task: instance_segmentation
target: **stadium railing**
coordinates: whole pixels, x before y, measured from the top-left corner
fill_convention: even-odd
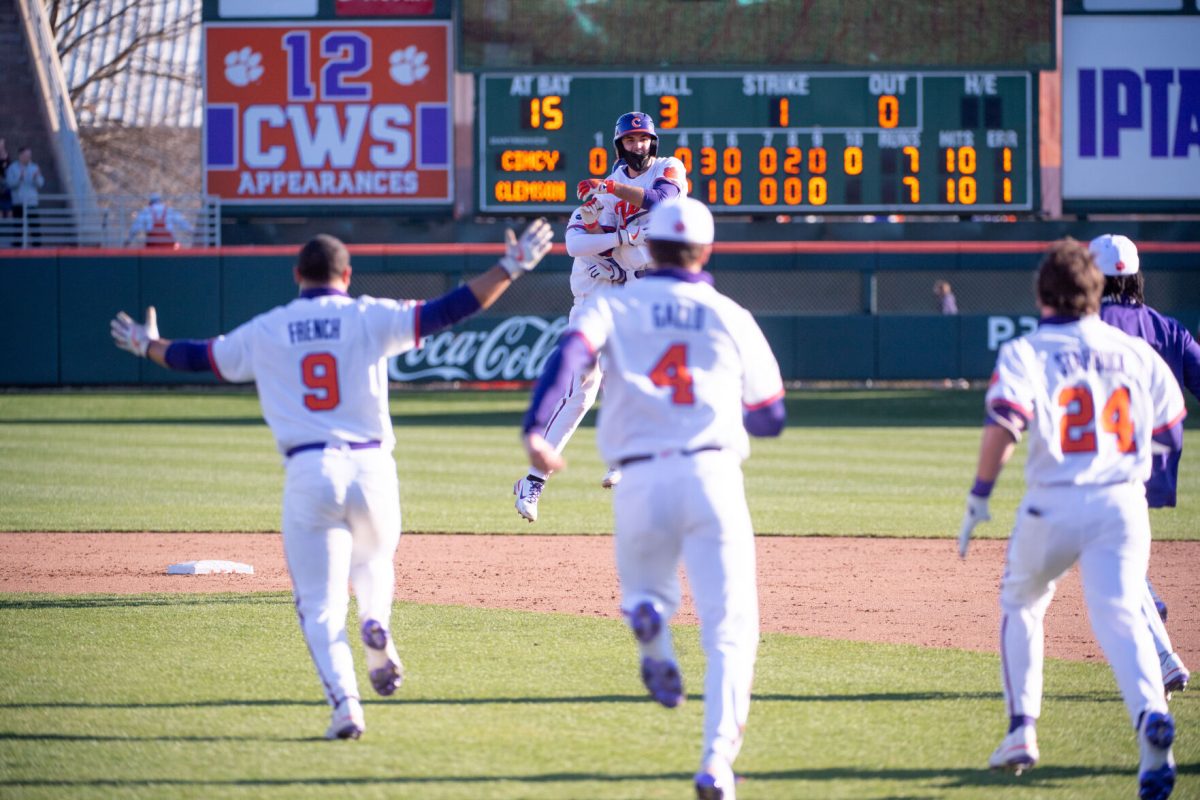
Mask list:
[[[130,228],[139,212],[147,205],[146,195],[94,195],[94,203],[81,204],[74,196],[42,193],[39,198],[39,205],[22,218],[0,218],[0,248],[121,247],[128,244]],[[165,203],[183,216],[193,230],[176,232],[176,237],[181,246],[195,248],[219,247],[221,243],[221,208],[219,198],[197,194],[163,195]],[[144,240],[139,235],[132,243],[139,246]]]

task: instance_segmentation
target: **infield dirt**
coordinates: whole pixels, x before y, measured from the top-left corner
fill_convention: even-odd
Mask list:
[[[763,631],[856,640],[997,652],[999,617],[997,598],[1005,541],[974,541],[969,559],[961,562],[950,539],[919,539],[759,537],[756,543]],[[0,533],[0,592],[88,593],[255,592],[291,589],[278,534],[103,533]],[[397,557],[397,601],[618,617],[618,589],[609,536],[517,536],[404,534]],[[1157,590],[1169,603],[1169,630],[1178,653],[1190,664],[1200,657],[1200,601],[1195,594],[1194,576],[1200,574],[1200,542],[1155,542],[1150,573]],[[1101,659],[1088,623],[1076,570],[1063,580],[1046,620],[1047,656],[1079,660]],[[223,559],[253,564],[255,575],[168,576],[169,564],[202,559]],[[691,603],[685,599],[677,622],[696,624]]]

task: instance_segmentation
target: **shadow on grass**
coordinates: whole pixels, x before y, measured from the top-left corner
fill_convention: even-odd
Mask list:
[[[645,693],[631,694],[583,695],[545,697],[527,696],[503,697],[422,698],[396,697],[385,699],[363,699],[364,706],[445,706],[613,704],[617,703],[652,704]],[[110,702],[64,701],[0,703],[0,710],[63,709],[98,709],[121,710],[146,709],[177,709],[252,706],[325,706],[324,700],[304,700],[268,698],[154,702]],[[972,700],[1000,700],[1001,692],[961,692],[917,691],[843,694],[753,694],[753,703],[929,702]],[[1046,694],[1046,700],[1067,701],[1121,703],[1120,698],[1112,693],[1098,691],[1093,694]],[[692,703],[704,703],[702,694],[691,694],[687,696]]]
[[[343,786],[347,787],[424,785],[541,784],[597,782],[614,783],[665,781],[691,782],[692,772],[609,773],[598,772],[559,772],[463,776],[434,775],[428,776],[272,778],[211,780],[173,778],[124,780],[116,779],[16,779],[0,780],[0,787],[12,788],[103,789],[130,789],[150,787],[250,787],[277,788],[308,786]],[[1039,767],[1019,777],[977,768],[865,768],[858,766],[750,772],[741,774],[751,786],[754,781],[862,782],[873,781],[891,781],[934,782],[938,790],[962,787],[1004,787],[1011,792],[1027,789],[1048,788],[1065,781],[1103,776],[1122,776],[1134,781],[1134,771],[1128,767],[1063,765]],[[1179,775],[1200,774],[1200,765],[1189,764],[1178,767]],[[904,795],[896,797],[914,797],[927,795]]]
[[[230,594],[188,594],[145,596],[69,596],[46,598],[13,598],[0,596],[0,611],[40,610],[49,609],[84,610],[110,608],[124,608],[219,605],[295,605],[291,595],[275,593]]]

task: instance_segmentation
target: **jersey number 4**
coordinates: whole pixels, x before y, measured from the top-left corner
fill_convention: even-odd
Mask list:
[[[693,379],[687,365],[688,348],[686,343],[671,344],[660,358],[648,375],[655,386],[673,389],[671,399],[674,404],[685,405],[694,405]]]
[[[311,411],[328,411],[337,407],[340,401],[336,358],[329,352],[307,354],[301,362],[302,378],[304,386],[315,391],[304,394],[304,406]]]
[[[1088,386],[1080,385],[1066,388],[1059,394],[1058,405],[1065,409],[1060,435],[1062,453],[1082,453],[1095,452],[1097,448],[1095,425],[1095,407],[1092,392]],[[1130,394],[1128,388],[1120,387],[1109,396],[1102,409],[1099,424],[1101,431],[1116,435],[1118,451],[1122,453],[1133,452],[1136,448],[1133,422],[1130,415]]]

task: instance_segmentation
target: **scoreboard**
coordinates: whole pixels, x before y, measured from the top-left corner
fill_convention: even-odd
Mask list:
[[[659,138],[658,154],[679,157],[688,172],[689,194],[726,213],[962,213],[1031,211],[1034,207],[1034,154],[1037,147],[1032,74],[1023,72],[849,72],[743,72],[480,74],[477,83],[478,129],[477,181],[480,212],[568,212],[576,206],[575,185],[585,177],[605,177],[614,169],[613,126],[620,114],[638,109],[654,117]]]

